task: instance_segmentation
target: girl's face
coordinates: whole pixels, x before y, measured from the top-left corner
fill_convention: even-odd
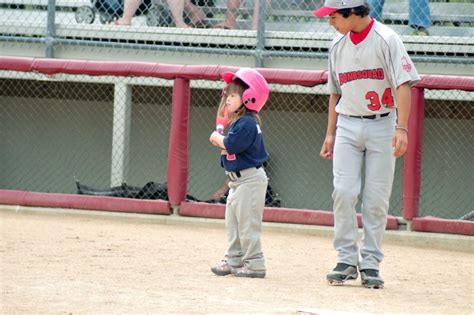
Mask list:
[[[226,93],[226,98],[225,105],[227,108],[229,114],[231,113],[235,113],[240,107],[242,104],[242,99],[240,93],[239,93],[236,91],[228,91],[230,92]]]
[[[348,18],[344,18],[340,13],[333,13],[329,15],[328,20],[329,24],[333,27],[335,28],[335,30],[344,35],[351,31],[353,27],[353,18],[352,20],[353,15],[349,16]]]

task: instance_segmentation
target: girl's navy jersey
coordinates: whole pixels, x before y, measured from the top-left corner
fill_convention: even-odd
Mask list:
[[[265,149],[261,130],[256,118],[250,113],[243,116],[231,125],[228,133],[224,139],[224,145],[228,153],[227,155],[221,155],[221,164],[226,171],[234,172],[254,167],[260,167],[268,159],[268,155]]]

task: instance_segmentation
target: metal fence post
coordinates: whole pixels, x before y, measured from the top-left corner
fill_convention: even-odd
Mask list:
[[[257,32],[255,56],[256,57],[255,66],[259,68],[263,67],[264,62],[263,57],[264,59],[265,41],[265,31],[266,9],[266,0],[254,0],[258,2],[258,15]]]
[[[131,117],[131,86],[124,83],[115,83],[114,100],[113,124],[112,141],[111,177],[111,186],[116,186],[121,185],[126,177],[128,169],[130,133]]]
[[[56,0],[48,0],[48,4],[47,25],[46,48],[46,53],[45,51],[46,58],[54,58],[54,51],[55,29],[55,24],[56,4]]]

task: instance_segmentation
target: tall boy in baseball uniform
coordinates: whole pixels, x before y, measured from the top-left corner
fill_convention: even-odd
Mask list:
[[[379,274],[379,265],[383,258],[381,247],[386,224],[395,166],[395,158],[402,156],[407,150],[408,120],[411,103],[411,87],[419,81],[419,76],[398,35],[390,28],[369,17],[370,7],[362,0],[326,0],[324,6],[313,12],[318,17],[328,16],[329,22],[340,34],[333,40],[329,52],[328,87],[330,95],[327,133],[319,155],[325,159],[333,159],[333,193],[335,226],[334,235],[334,246],[337,252],[337,266],[326,276],[330,284],[342,284],[347,280],[355,280],[358,276],[358,268],[361,274],[362,285],[369,288],[383,288],[384,282]],[[365,162],[365,184],[363,189],[361,210],[364,236],[359,251],[356,208],[361,187],[361,171]]]

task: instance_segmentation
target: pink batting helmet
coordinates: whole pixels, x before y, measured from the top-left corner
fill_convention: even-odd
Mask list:
[[[232,82],[236,78],[238,78],[245,83],[248,87],[248,89],[244,90],[242,96],[242,101],[245,107],[258,113],[263,107],[268,99],[269,95],[269,87],[267,82],[263,76],[257,71],[251,68],[240,68],[236,73],[227,72],[222,75],[223,80],[228,84]]]

